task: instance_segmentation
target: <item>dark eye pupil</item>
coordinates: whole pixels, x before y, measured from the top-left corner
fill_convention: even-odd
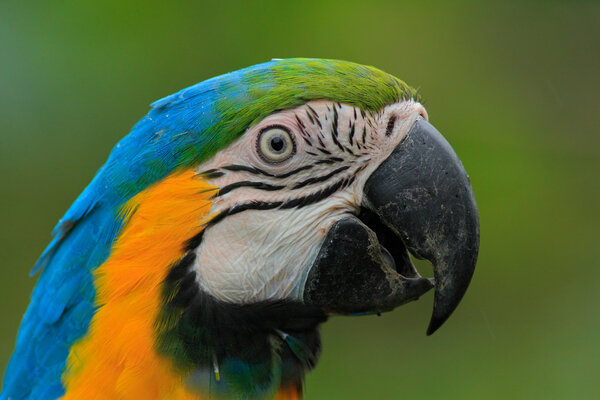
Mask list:
[[[283,139],[280,137],[272,137],[270,143],[271,147],[274,151],[279,152],[283,150],[285,144]]]

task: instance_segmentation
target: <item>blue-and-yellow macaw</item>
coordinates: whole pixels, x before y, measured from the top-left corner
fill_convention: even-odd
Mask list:
[[[479,236],[478,215],[468,176],[448,142],[432,127],[415,91],[400,80],[377,69],[343,61],[311,59],[283,59],[269,62],[207,80],[153,103],[150,112],[117,144],[107,161],[53,230],[54,238],[34,268],[41,273],[19,331],[17,344],[4,378],[1,399],[300,399],[304,373],[315,365],[320,351],[318,327],[331,314],[352,315],[387,311],[415,299],[435,286],[434,310],[428,333],[435,331],[455,309],[466,290],[476,265]],[[409,253],[433,262],[435,279],[421,278],[411,262]]]

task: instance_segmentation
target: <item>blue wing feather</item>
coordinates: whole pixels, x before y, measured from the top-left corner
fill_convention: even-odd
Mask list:
[[[218,122],[221,117],[214,104],[225,97],[238,101],[240,108],[244,105],[248,85],[241,81],[247,71],[266,72],[274,62],[269,62],[207,80],[153,103],[150,112],[134,126],[131,132],[119,142],[90,184],[76,200],[53,230],[53,239],[34,267],[32,274],[42,271],[18,334],[17,345],[6,371],[0,400],[11,399],[51,399],[60,397],[65,392],[60,383],[69,347],[86,333],[94,311],[95,292],[92,273],[109,255],[112,244],[123,224],[119,211],[122,205],[134,195],[178,169],[199,161],[198,157],[190,159],[190,154],[208,157],[218,150],[216,143],[223,143],[215,132],[211,135],[204,134],[207,128]]]
[[[119,210],[127,200],[144,188],[163,178],[177,168],[181,162],[179,155],[194,138],[176,133],[187,132],[189,127],[182,116],[187,112],[184,106],[177,118],[169,118],[176,115],[166,103],[158,110],[153,108],[148,115],[135,125],[130,134],[120,141],[90,184],[76,200],[53,230],[53,239],[36,264],[31,274],[42,271],[33,293],[29,307],[22,321],[17,340],[17,345],[6,371],[0,400],[9,399],[57,398],[63,394],[58,390],[70,346],[85,334],[94,312],[95,291],[92,274],[93,270],[108,258],[112,244],[123,223]],[[202,96],[204,85],[197,85],[191,96],[204,103],[202,115],[196,115],[194,124],[212,123],[215,117],[209,109],[213,99]],[[163,100],[172,105],[173,100],[169,97]],[[183,102],[188,96],[178,98]]]
[[[120,222],[109,210],[98,207],[87,213],[84,219],[74,224],[52,252],[34,290],[29,308],[23,319],[17,340],[17,346],[7,369],[4,380],[3,395],[7,398],[23,398],[40,399],[61,397],[57,388],[62,388],[61,377],[70,346],[86,332],[94,311],[94,301],[95,291],[92,279],[91,269],[100,264],[107,258],[112,241],[109,235],[102,241],[101,231],[116,232],[114,225]]]

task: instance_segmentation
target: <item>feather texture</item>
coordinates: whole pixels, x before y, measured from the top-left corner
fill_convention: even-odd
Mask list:
[[[181,256],[183,243],[200,230],[209,206],[209,188],[191,172],[193,168],[233,142],[253,124],[277,110],[295,107],[313,99],[329,99],[358,106],[363,109],[376,111],[400,99],[416,98],[416,92],[402,81],[374,68],[341,61],[309,59],[286,59],[271,61],[205,81],[153,103],[150,111],[113,150],[90,184],[71,206],[53,231],[53,239],[32,270],[41,273],[19,331],[16,348],[7,368],[0,399],[54,399],[66,394],[74,398],[94,385],[104,385],[105,392],[135,398],[157,398],[156,393],[173,390],[171,398],[186,398],[180,377],[157,366],[153,373],[142,365],[156,357],[140,350],[143,344],[150,346],[149,324],[158,309],[156,291],[169,266]],[[297,388],[291,386],[281,391],[280,398],[298,398]],[[168,209],[161,206],[162,201],[173,207]],[[143,386],[152,380],[151,390]]]
[[[94,272],[97,289],[96,300],[97,310],[92,319],[88,334],[71,348],[64,380],[66,391],[65,400],[98,397],[100,393],[107,398],[134,399],[150,399],[171,398],[172,393],[179,392],[185,398],[184,393],[179,391],[182,385],[181,376],[176,373],[169,358],[159,356],[155,350],[155,333],[154,326],[162,301],[161,285],[168,272],[168,267],[179,259],[185,250],[184,242],[198,233],[209,219],[210,201],[216,189],[208,185],[191,170],[173,175],[143,191],[130,200],[122,210],[127,223],[113,247],[111,257]]]

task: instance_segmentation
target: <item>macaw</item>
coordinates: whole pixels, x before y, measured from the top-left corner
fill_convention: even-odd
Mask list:
[[[152,103],[150,110],[115,147],[104,165],[55,227],[52,240],[33,269],[41,273],[19,330],[16,347],[5,373],[1,399],[300,399],[304,374],[315,366],[321,350],[319,327],[329,316],[380,313],[410,302],[435,287],[434,307],[428,333],[433,333],[449,317],[465,293],[475,268],[479,242],[478,213],[469,179],[455,152],[430,122],[416,91],[400,80],[373,67],[343,61],[299,58],[277,59],[207,80]],[[408,254],[432,262],[434,279],[420,276]]]

